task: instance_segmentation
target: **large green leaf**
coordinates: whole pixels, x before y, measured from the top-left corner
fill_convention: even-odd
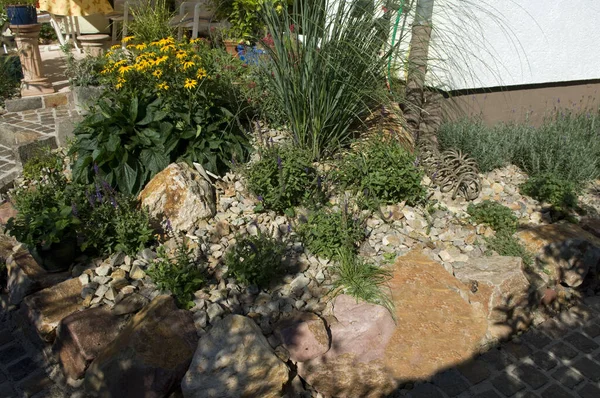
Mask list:
[[[149,169],[153,175],[161,171],[168,166],[169,162],[169,158],[163,153],[152,149],[143,149],[140,154],[140,159],[143,165]]]

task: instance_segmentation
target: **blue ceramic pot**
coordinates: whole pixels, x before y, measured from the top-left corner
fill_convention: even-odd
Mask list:
[[[37,23],[37,15],[35,7],[32,5],[6,5],[7,13],[10,25],[29,25]]]

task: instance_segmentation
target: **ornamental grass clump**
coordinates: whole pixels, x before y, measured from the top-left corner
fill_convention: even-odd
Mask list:
[[[385,88],[385,72],[389,56],[393,54],[398,44],[393,47],[388,45],[389,21],[396,12],[379,1],[372,3],[356,0],[344,2],[307,1],[295,0],[289,10],[285,7],[278,11],[273,8],[264,8],[263,15],[269,40],[262,40],[269,58],[259,65],[270,78],[270,89],[284,114],[296,144],[310,151],[314,160],[329,155],[350,142],[357,126],[375,109],[389,101]],[[381,17],[374,11],[382,9],[384,13]]]

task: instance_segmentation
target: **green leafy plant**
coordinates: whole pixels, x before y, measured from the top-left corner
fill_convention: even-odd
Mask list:
[[[128,24],[128,34],[135,37],[136,41],[143,42],[149,42],[158,40],[169,37],[174,35],[175,29],[171,22],[175,14],[170,8],[169,3],[165,0],[157,0],[153,1],[145,0],[135,4],[130,11],[133,18]]]
[[[497,202],[486,200],[478,204],[470,204],[467,209],[467,212],[471,217],[473,221],[479,224],[483,223],[488,225],[498,232],[505,231],[511,234],[515,232],[518,226],[518,219],[508,207],[504,206]]]
[[[534,257],[511,233],[502,230],[501,232],[497,232],[495,236],[489,238],[485,238],[485,240],[488,251],[492,250],[503,256],[521,257],[524,263],[527,267],[531,267],[534,261]]]
[[[287,125],[292,133],[296,144],[310,151],[315,160],[330,154],[350,143],[356,127],[375,109],[390,101],[383,83],[389,56],[393,54],[399,43],[392,46],[387,44],[389,31],[387,24],[396,12],[393,8],[378,1],[374,4],[362,1],[336,2],[308,1],[296,0],[289,11],[285,6],[279,11],[270,7],[263,8],[263,16],[267,30],[267,39],[261,43],[269,55],[268,60],[259,64],[269,80],[270,90],[287,118]],[[383,17],[376,15],[375,10],[385,9]]]
[[[204,277],[201,271],[193,261],[192,250],[190,250],[186,241],[182,239],[177,241],[177,245],[174,257],[169,257],[167,250],[164,246],[160,246],[157,250],[158,257],[154,261],[148,268],[146,272],[158,287],[163,291],[167,290],[171,292],[181,308],[189,309],[194,306],[193,300],[194,294],[202,285],[204,281]]]
[[[364,220],[355,215],[349,214],[347,208],[340,211],[332,211],[329,209],[321,208],[309,214],[305,222],[301,222],[296,226],[296,231],[305,245],[313,254],[327,258],[334,258],[338,255],[339,251],[346,248],[352,252],[356,252],[359,244],[366,238]]]
[[[101,72],[105,66],[106,60],[103,56],[94,56],[89,54],[82,58],[76,58],[70,44],[67,44],[61,47],[65,57],[66,68],[65,73],[69,80],[70,86],[81,86],[85,87],[94,86],[99,86],[101,81]]]
[[[121,252],[133,255],[149,245],[154,241],[154,231],[150,225],[150,217],[147,211],[141,208],[138,202],[134,197],[117,192],[97,174],[94,183],[88,186],[80,185],[74,198],[72,208],[76,215],[81,221],[79,232],[80,245],[82,250],[102,254],[106,253]]]
[[[281,274],[281,267],[283,258],[285,254],[285,245],[281,242],[271,238],[260,232],[255,236],[237,236],[235,245],[227,252],[225,259],[225,263],[228,269],[228,273],[237,279],[237,281],[244,284],[254,284],[260,287],[267,287],[277,277]]]
[[[17,94],[20,85],[20,81],[23,76],[22,74],[20,61],[18,56],[7,55],[5,56],[0,56],[0,105],[3,105],[5,100],[11,98]]]
[[[421,185],[422,173],[416,166],[415,157],[407,152],[400,143],[393,139],[374,138],[364,143],[355,151],[348,154],[341,159],[338,169],[333,178],[340,183],[344,190],[349,189],[363,197],[365,204],[372,208],[377,209],[383,204],[391,204],[406,201],[410,206],[424,202],[426,190]]]
[[[546,202],[550,204],[556,209],[560,211],[564,211],[577,206],[577,194],[578,190],[577,186],[574,182],[562,179],[551,174],[545,174],[529,178],[525,183],[520,186],[520,191],[524,194],[529,196],[541,202]]]
[[[217,20],[227,20],[230,26],[222,33],[227,37],[232,39],[253,41],[261,33],[264,28],[264,23],[261,17],[261,11],[266,8],[273,8],[280,10],[282,9],[282,2],[278,0],[212,0],[212,6],[216,12],[215,16]]]
[[[245,170],[249,190],[258,196],[261,203],[258,210],[269,209],[281,212],[293,210],[294,206],[309,202],[318,202],[323,200],[323,194],[321,184],[321,178],[312,164],[310,153],[302,149],[291,147],[278,147],[272,146],[267,148],[262,152],[260,160],[248,166]]]
[[[533,264],[533,256],[518,240],[514,235],[518,226],[518,219],[510,209],[496,202],[486,200],[476,205],[470,204],[467,209],[473,221],[486,224],[493,228],[496,232],[495,236],[485,239],[488,252],[494,251],[503,256],[510,256],[521,257],[525,265],[529,267]]]
[[[339,291],[364,301],[383,306],[393,313],[394,305],[390,298],[389,292],[384,289],[384,285],[392,278],[392,274],[390,270],[367,262],[347,248],[338,249],[337,262],[332,269],[337,278],[334,278],[334,289],[339,289]]]
[[[23,166],[23,177],[28,180],[35,181],[40,181],[45,177],[47,177],[52,174],[62,173],[63,167],[63,158],[59,153],[53,152],[49,147],[43,146],[37,149],[29,161],[25,162]]]

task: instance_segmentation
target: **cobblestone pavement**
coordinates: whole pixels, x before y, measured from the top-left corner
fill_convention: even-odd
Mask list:
[[[19,112],[11,112],[0,115],[0,127],[4,125],[21,130],[34,131],[44,136],[54,135],[55,131],[56,118],[73,116],[76,112],[66,105],[51,108],[44,108]],[[14,179],[18,173],[19,168],[13,151],[6,146],[0,145],[0,188]]]
[[[544,322],[537,327],[510,341],[492,349],[470,362],[436,375],[431,382],[418,385],[408,393],[409,397],[419,398],[466,397],[491,398],[513,397],[526,398],[560,398],[565,397],[600,398],[600,297],[590,297],[585,303]]]
[[[454,368],[437,374],[430,382],[415,384],[411,391],[404,390],[396,395],[417,398],[438,398],[457,397],[500,398],[507,397],[530,398],[560,398],[565,397],[600,398],[600,297],[592,297],[586,303],[545,322],[521,336],[490,350],[468,363],[461,364]],[[67,386],[52,356],[50,348],[32,335],[33,331],[19,325],[18,312],[12,312],[10,318],[4,313],[0,313],[0,397],[30,397],[40,398],[61,397],[80,398],[84,396],[80,387],[74,388]]]

